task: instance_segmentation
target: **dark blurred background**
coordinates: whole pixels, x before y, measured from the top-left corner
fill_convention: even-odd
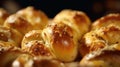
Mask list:
[[[89,16],[92,21],[93,21],[109,13],[120,13],[120,0],[0,0],[0,7],[5,9],[11,13],[14,13],[19,10],[28,6],[33,6],[37,9],[39,9],[43,11],[47,14],[48,17],[52,18],[59,12],[64,9],[71,9],[83,11]]]

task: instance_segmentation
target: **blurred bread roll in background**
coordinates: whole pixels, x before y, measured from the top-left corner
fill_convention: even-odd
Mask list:
[[[4,24],[5,28],[6,27],[12,28],[18,30],[21,34],[25,35],[24,34],[33,29],[31,24],[23,17],[16,14],[12,14],[14,15],[10,15],[6,20]]]
[[[28,66],[27,62],[32,61],[33,58],[34,57],[29,54],[21,54],[16,58],[14,58],[16,59],[12,62],[11,67],[23,67],[21,66],[26,67]],[[28,64],[31,65],[33,64]]]
[[[34,57],[28,54],[24,54],[20,55],[20,56],[16,58],[17,59],[13,61],[12,66],[13,67],[23,67],[21,66],[26,67],[65,67],[63,63],[61,61],[54,59],[53,59],[49,57]]]
[[[94,22],[93,22],[92,26],[92,30],[94,30],[98,29],[102,27],[105,27],[111,25],[119,26],[120,28],[120,14],[118,13],[113,13],[109,14],[100,18]]]
[[[30,7],[27,7],[23,9],[20,10],[14,14],[10,15],[6,20],[4,24],[5,27],[8,27],[16,29],[22,33],[23,35],[29,31],[34,30],[41,30],[48,24],[49,20],[46,14],[43,12],[39,10],[33,9],[35,8],[28,6]]]
[[[5,9],[1,8],[0,9],[0,23],[1,27],[4,23],[4,22],[9,15],[10,15]]]
[[[0,47],[0,59],[1,59],[0,63],[0,67],[11,67],[12,63],[19,55],[23,54],[25,53],[18,48],[14,47]]]
[[[80,62],[80,66],[83,67],[119,67],[120,65],[120,61],[119,63],[120,57],[120,51],[116,50],[112,49],[114,50],[110,50],[106,49],[108,50],[96,51],[92,52],[83,57],[81,61]]]
[[[14,29],[9,28],[1,26],[0,27],[0,41],[1,45],[9,45],[7,44],[14,46],[12,45],[19,47],[20,47],[21,42],[22,38],[22,34],[16,30]]]
[[[49,20],[46,14],[42,11],[38,10],[31,6],[30,6],[28,7],[27,7],[18,11],[17,14],[18,15],[19,15],[23,17],[31,24],[32,24],[33,28],[36,29],[42,29],[48,24],[48,20]]]

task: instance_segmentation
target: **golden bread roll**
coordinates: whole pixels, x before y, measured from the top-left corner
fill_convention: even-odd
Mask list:
[[[120,34],[119,36],[120,32],[120,21],[119,17],[120,19],[120,14],[109,14],[105,16],[104,16],[101,18],[97,20],[93,23],[91,27],[92,27],[91,31],[86,34],[85,34],[80,43],[81,43],[80,48],[79,46],[79,50],[82,56],[83,56],[88,53],[92,51],[98,50],[103,48],[107,46],[108,47],[112,45],[113,46],[118,50],[120,49],[120,47],[118,46],[120,43],[119,38],[120,40]]]
[[[43,29],[42,34],[42,36],[45,42],[46,47],[48,47],[53,54],[54,56],[55,54],[56,58],[62,61],[67,62],[75,60],[75,59],[77,55],[78,50],[77,35],[75,31],[70,27],[67,25],[63,23],[53,23],[47,26],[47,27]]]
[[[43,44],[45,44],[41,36],[41,30],[33,30],[25,34],[25,36],[23,38],[21,47],[23,51],[29,52],[31,54],[35,56],[51,56],[52,55],[47,47],[45,47],[45,45]]]
[[[50,24],[45,28],[43,29],[42,36],[46,44],[45,44],[58,59],[65,62],[69,62],[75,60],[76,56],[77,56],[78,48],[78,41],[82,36],[82,35],[88,31],[89,31],[89,29],[91,22],[89,18],[84,12],[73,10],[65,9],[67,10],[64,10],[57,14],[54,18],[51,24]]]
[[[49,57],[33,57],[29,55],[25,54],[22,55],[21,55],[12,63],[12,67],[65,67],[63,63],[57,60],[53,59]]]
[[[12,63],[11,67],[27,67],[26,63],[33,60],[33,56],[32,56],[28,54],[22,54],[18,56]],[[29,65],[33,65],[31,64],[33,63],[29,64]],[[30,66],[28,67],[32,67],[34,66]]]
[[[0,67],[11,67],[12,64],[11,63],[20,55],[25,53],[23,52],[19,49],[15,47],[8,47],[4,46],[6,47],[0,47],[0,61],[1,59],[0,63]]]
[[[22,33],[23,35],[29,31],[32,30],[32,26],[28,21],[24,19],[25,18],[16,14],[12,14],[14,15],[10,15],[6,20],[4,24],[5,27],[7,27],[15,29]]]
[[[6,27],[0,26],[0,41],[1,45],[5,46],[3,45],[8,45],[8,44],[12,46],[14,45],[15,46],[20,46],[22,38],[22,34],[17,31],[18,30],[11,29]],[[18,39],[18,37],[19,37],[19,38]]]
[[[105,16],[102,17],[94,22],[93,22],[92,26],[92,30],[98,29],[102,27],[105,27],[111,25],[119,26],[120,28],[120,14],[118,13],[114,14],[109,14]]]
[[[5,9],[1,8],[0,9],[0,23],[1,27],[4,23],[4,22],[9,15],[9,14]]]
[[[69,26],[75,30],[77,35],[78,35],[78,38],[81,38],[83,34],[84,34],[89,31],[89,29],[91,22],[89,18],[84,12],[75,10],[74,10],[67,9],[63,10],[59,13],[57,14],[53,20],[55,23],[61,23],[61,22]]]
[[[23,17],[29,22],[33,25],[34,29],[43,29],[48,23],[48,19],[47,15],[43,12],[39,10],[37,10],[31,6],[28,7],[18,11],[17,14],[18,15],[22,16]]]
[[[102,49],[106,47],[110,47],[113,46],[116,50],[120,50],[120,47],[117,45],[120,45],[120,39],[119,41],[120,37],[120,28],[113,25],[106,27],[102,27],[99,29],[92,31],[89,32],[85,34],[81,41],[81,43],[79,49],[80,52],[82,56],[83,56],[88,53],[92,51],[94,51]]]
[[[104,50],[102,51],[98,51],[92,52],[88,54],[84,57],[83,58],[80,62],[80,67],[119,67],[120,65],[120,61],[119,63],[120,57],[120,51],[116,50]]]

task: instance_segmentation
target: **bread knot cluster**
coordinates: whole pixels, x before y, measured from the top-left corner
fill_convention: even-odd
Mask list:
[[[35,9],[34,7],[30,6],[17,11],[16,13],[10,14],[5,10],[4,9],[0,9],[0,59],[1,59],[0,63],[0,67],[119,67],[120,65],[119,58],[120,60],[120,14],[118,13],[112,13],[102,17],[93,22],[91,22],[91,20],[87,15],[85,12],[76,10],[69,9],[65,9],[59,12],[55,17],[51,18],[48,17],[43,11]]]

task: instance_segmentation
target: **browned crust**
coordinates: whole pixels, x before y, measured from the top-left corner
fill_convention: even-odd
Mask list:
[[[113,14],[109,14],[98,19],[94,22],[93,21],[92,28],[94,29],[98,27],[96,26],[103,27],[101,26],[106,24],[105,23],[109,22],[109,21],[114,24],[114,23],[119,21],[120,23],[120,14],[118,13],[114,14],[113,12]],[[108,25],[109,25],[109,24],[108,23]]]

